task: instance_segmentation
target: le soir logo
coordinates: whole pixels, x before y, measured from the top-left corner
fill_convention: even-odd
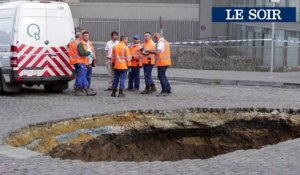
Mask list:
[[[244,8],[238,7],[240,8],[224,7],[216,7],[212,9],[212,21],[215,22],[296,22],[296,8],[290,7],[286,8],[282,7],[278,8],[274,7],[252,7],[254,8],[248,7]]]

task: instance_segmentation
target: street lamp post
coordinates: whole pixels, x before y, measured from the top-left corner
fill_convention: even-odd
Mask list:
[[[272,39],[271,54],[271,58],[270,73],[272,79],[273,77],[274,68],[274,64],[275,48],[275,22],[272,22]],[[276,3],[280,3],[280,0],[270,0],[271,4],[272,2],[273,4],[274,9],[276,7]]]

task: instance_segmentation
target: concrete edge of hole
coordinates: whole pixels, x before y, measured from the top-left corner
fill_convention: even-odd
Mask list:
[[[229,113],[230,119],[221,124],[213,125],[209,122],[214,120],[209,119],[193,117],[187,119],[190,121],[195,121],[195,125],[187,128],[185,124],[182,128],[175,127],[171,128],[155,128],[136,130],[129,130],[117,135],[109,135],[101,136],[81,144],[62,144],[52,149],[48,154],[52,157],[59,157],[63,159],[80,160],[91,162],[92,161],[175,161],[185,159],[205,159],[238,150],[245,149],[259,149],[267,145],[271,145],[292,139],[299,138],[300,134],[300,128],[299,115],[295,115],[280,114],[276,111],[277,116],[265,113]],[[212,117],[217,116],[222,118],[222,114],[216,116],[214,112],[209,114],[204,114],[204,116]],[[295,123],[292,120],[294,116],[298,117]],[[220,120],[216,118],[217,123]]]
[[[106,113],[95,114],[69,118],[49,121],[34,123],[36,124],[30,124],[27,126],[16,129],[9,132],[2,140],[3,144],[7,144],[7,140],[12,137],[25,131],[27,131],[33,128],[40,127],[51,127],[56,124],[64,122],[74,121],[78,121],[86,119],[94,119],[105,116],[109,116],[113,115],[117,117],[117,116],[124,115],[127,113],[134,113],[140,115],[159,114],[160,117],[164,117],[166,113],[170,113],[174,112],[178,113],[183,114],[190,112],[203,113],[230,113],[249,112],[272,113],[273,111],[277,111],[279,115],[281,113],[286,113],[291,115],[300,114],[300,109],[284,108],[275,108],[253,107],[245,108],[247,107],[241,108],[204,108],[196,107],[194,108],[189,108],[162,110],[153,109],[141,110],[143,109],[138,110],[118,111],[110,113],[106,112]]]

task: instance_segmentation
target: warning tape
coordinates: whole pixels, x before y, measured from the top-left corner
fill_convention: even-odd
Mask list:
[[[234,40],[226,40],[210,41],[199,41],[183,42],[170,42],[171,45],[185,45],[192,44],[190,45],[197,44],[206,44],[223,43],[227,43],[242,42],[246,42],[263,41],[272,41],[272,39],[270,38],[266,39],[250,39]],[[288,40],[273,40],[276,42],[291,43],[300,44],[300,41]]]
[[[279,42],[290,43],[300,44],[300,41],[288,40],[275,40],[275,42]]]
[[[264,41],[272,41],[271,37],[266,39],[250,39],[234,40],[223,40],[207,41],[197,41],[181,42],[171,42],[168,44],[173,45],[186,45],[203,44],[208,44],[225,43],[230,43],[243,42],[247,42]],[[274,40],[275,42],[288,43],[300,44],[300,41],[290,40]],[[102,50],[105,48],[99,47],[101,48],[97,48],[97,50]]]
[[[195,44],[204,44],[219,43],[226,43],[241,42],[246,42],[261,41],[272,41],[272,39],[244,39],[242,40],[225,40],[209,41],[199,41],[183,42],[170,42],[171,45],[180,45]]]

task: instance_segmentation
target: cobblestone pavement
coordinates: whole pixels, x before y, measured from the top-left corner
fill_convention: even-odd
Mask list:
[[[7,135],[9,131],[24,127],[35,123],[81,116],[134,109],[172,109],[194,107],[220,107],[224,108],[239,107],[258,107],[281,108],[295,108],[300,109],[300,91],[297,89],[286,89],[263,87],[223,86],[214,86],[194,84],[178,82],[172,82],[173,86],[174,92],[171,96],[158,98],[154,94],[149,96],[143,96],[136,92],[126,92],[127,98],[110,98],[110,92],[104,91],[107,83],[102,79],[98,78],[93,80],[93,88],[98,91],[98,95],[94,97],[75,97],[70,89],[61,94],[50,94],[46,93],[40,88],[30,88],[24,89],[22,93],[8,96],[0,96],[0,138],[2,139]],[[296,139],[271,146],[267,146],[258,150],[242,150],[219,156],[205,160],[185,160],[174,162],[102,162],[86,163],[79,161],[64,160],[56,159],[46,156],[35,156],[22,159],[14,158],[8,155],[0,155],[0,174],[35,174],[39,175],[50,174],[57,175],[61,174],[74,175],[81,174],[85,175],[102,174],[106,175],[133,174],[139,175],[154,174],[183,174],[187,175],[192,174],[274,174],[282,175],[291,174],[300,174],[300,168],[299,164],[300,156],[300,139]]]

